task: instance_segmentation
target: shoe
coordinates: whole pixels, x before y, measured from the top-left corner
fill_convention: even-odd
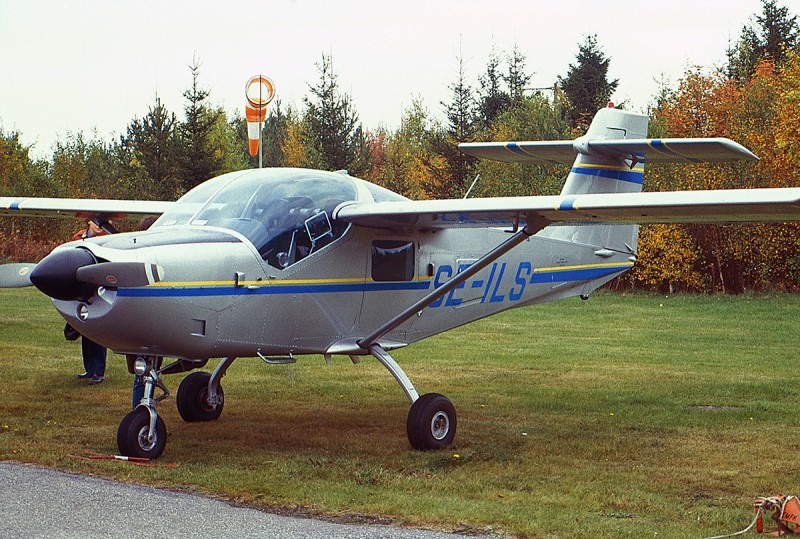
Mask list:
[[[90,377],[94,376],[86,372],[83,372],[85,373],[75,375],[76,378],[81,379],[92,378]]]
[[[104,381],[104,377],[102,376],[97,375],[93,375],[89,381],[89,385],[93,385],[101,383]]]

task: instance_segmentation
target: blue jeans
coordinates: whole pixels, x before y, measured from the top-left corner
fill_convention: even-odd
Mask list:
[[[144,395],[145,385],[143,380],[143,376],[135,375],[132,391],[132,407],[135,408],[137,407]]]
[[[83,362],[86,373],[90,375],[97,375],[103,377],[105,372],[107,351],[106,347],[92,341],[86,337],[82,337],[81,341]]]

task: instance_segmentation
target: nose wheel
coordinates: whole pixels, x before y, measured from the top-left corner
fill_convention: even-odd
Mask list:
[[[163,421],[156,411],[156,404],[168,396],[169,392],[159,378],[159,373],[180,372],[172,369],[180,360],[159,370],[160,358],[153,356],[141,356],[146,362],[143,375],[144,383],[144,396],[134,410],[125,416],[118,427],[117,438],[118,449],[122,455],[153,459],[157,458],[163,453],[166,443],[166,429]],[[220,381],[236,357],[224,357],[212,374],[201,372],[192,373],[183,380],[178,389],[177,401],[178,411],[185,421],[209,421],[217,419],[223,410],[224,396]],[[156,386],[164,393],[156,399],[153,394]]]
[[[154,411],[144,407],[138,407],[125,416],[118,427],[117,438],[118,449],[121,455],[151,459],[155,459],[163,453],[166,443],[166,428],[164,422]],[[156,421],[151,435],[151,420]]]

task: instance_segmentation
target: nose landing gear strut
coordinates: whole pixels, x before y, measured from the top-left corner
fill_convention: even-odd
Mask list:
[[[166,443],[166,426],[156,410],[156,404],[168,397],[170,393],[158,375],[184,371],[203,365],[206,361],[199,361],[193,366],[186,360],[179,360],[161,369],[156,368],[161,359],[152,355],[142,358],[147,365],[143,370],[144,396],[134,410],[125,416],[118,427],[117,438],[118,449],[121,455],[152,459],[159,457],[163,453]],[[229,357],[222,360],[212,374],[201,372],[194,373],[186,377],[179,386],[176,399],[180,415],[186,421],[208,421],[216,419],[220,416],[224,402],[224,395],[220,381],[235,358]],[[163,393],[159,396],[154,398],[154,388],[159,388]]]

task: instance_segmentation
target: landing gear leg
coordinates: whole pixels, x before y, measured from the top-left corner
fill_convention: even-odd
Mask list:
[[[420,450],[436,450],[451,444],[455,436],[457,421],[455,409],[450,400],[441,394],[432,393],[419,396],[415,388],[403,370],[387,352],[376,344],[369,346],[370,353],[382,364],[386,367],[399,384],[412,404],[407,419],[407,437],[413,448]]]
[[[122,455],[153,459],[162,454],[166,444],[166,428],[164,422],[158,415],[155,407],[157,403],[169,396],[169,392],[159,378],[156,367],[160,358],[153,356],[146,357],[147,367],[144,377],[144,396],[135,409],[124,417],[118,428],[117,441],[119,451]],[[154,390],[157,386],[163,394],[154,399]]]

